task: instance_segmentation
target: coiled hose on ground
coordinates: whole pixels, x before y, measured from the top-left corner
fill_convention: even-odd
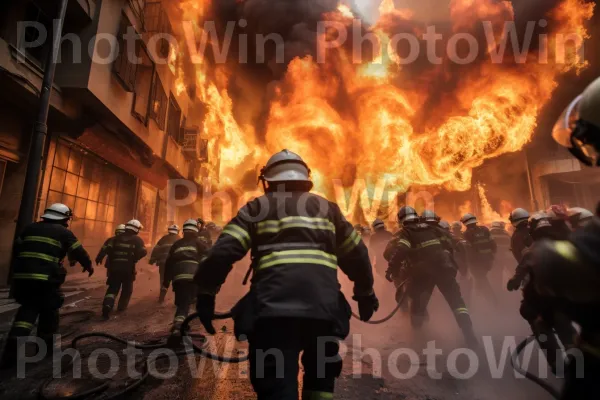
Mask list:
[[[559,400],[560,398],[560,393],[556,389],[539,377],[523,369],[518,362],[518,358],[521,352],[531,343],[535,341],[535,336],[530,336],[524,340],[517,346],[515,350],[511,356],[511,364],[514,370],[516,371],[538,385],[550,394],[554,399]]]
[[[395,308],[389,315],[384,318],[379,320],[363,321],[361,320],[360,316],[352,312],[352,317],[361,321],[367,324],[373,325],[377,325],[382,324],[388,321],[398,312],[406,298],[408,292],[404,291],[401,298],[399,299]],[[398,286],[397,291],[405,287],[409,279],[407,279]]]

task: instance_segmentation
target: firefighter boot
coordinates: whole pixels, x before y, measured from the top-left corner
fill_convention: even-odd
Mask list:
[[[167,292],[168,289],[163,287],[160,289],[159,302],[158,300],[159,304],[160,304],[164,303]]]

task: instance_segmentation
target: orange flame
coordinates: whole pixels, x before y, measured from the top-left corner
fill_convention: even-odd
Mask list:
[[[519,151],[530,140],[536,126],[539,112],[551,96],[559,76],[566,71],[577,71],[585,66],[576,48],[565,54],[565,64],[533,62],[538,53],[529,55],[527,64],[479,62],[473,67],[465,66],[450,92],[430,93],[432,87],[446,78],[449,72],[445,65],[416,77],[405,75],[404,70],[380,55],[362,65],[354,66],[344,50],[329,53],[327,63],[319,65],[309,56],[292,60],[283,79],[276,83],[266,122],[264,138],[255,137],[256,126],[240,126],[233,113],[233,101],[227,90],[227,66],[214,67],[204,63],[197,66],[196,77],[197,95],[207,108],[203,131],[209,142],[212,175],[228,186],[239,184],[248,172],[265,162],[269,154],[287,148],[301,154],[312,168],[316,190],[334,198],[330,179],[339,179],[347,190],[359,179],[367,180],[367,192],[370,197],[378,180],[385,180],[387,189],[402,193],[413,186],[442,188],[463,192],[471,187],[472,171],[486,160],[506,153]],[[453,30],[468,29],[482,19],[491,20],[497,41],[501,37],[505,21],[513,20],[514,14],[510,1],[480,0],[452,0],[451,7]],[[594,4],[581,0],[562,0],[549,16],[555,23],[549,39],[554,44],[560,35],[575,34],[584,39],[589,36],[584,25],[593,15]],[[181,0],[180,4],[185,20],[200,21],[209,0]],[[379,10],[383,17],[392,13],[404,19],[411,18],[411,13],[395,9],[393,0],[383,0]],[[490,208],[481,185],[479,191],[486,220],[505,217]],[[351,17],[352,12],[346,5],[340,5],[337,11],[343,20]],[[383,27],[376,24],[374,28],[383,40],[390,39],[383,32]],[[433,98],[435,106],[430,111],[428,107]]]

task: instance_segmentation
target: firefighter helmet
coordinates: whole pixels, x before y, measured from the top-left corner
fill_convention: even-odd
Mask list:
[[[451,223],[452,231],[458,231],[458,232],[462,231],[462,226],[461,222],[457,221],[455,221]]]
[[[425,222],[434,222],[438,223],[441,219],[434,211],[428,210],[424,210],[421,215],[422,220]]]
[[[559,205],[553,205],[544,213],[547,215],[553,220],[557,221],[558,220],[566,221],[569,219],[569,215],[568,210],[566,206],[562,204],[557,204]]]
[[[554,128],[552,134],[553,138],[561,145],[569,149],[571,153],[583,163],[589,166],[600,166],[600,114],[598,111],[600,108],[600,77],[587,87],[582,94],[572,101],[561,115]]]
[[[125,224],[119,224],[115,229],[115,235],[120,235],[124,233],[126,228]]]
[[[538,212],[531,216],[530,224],[530,228],[532,232],[536,231],[543,228],[551,228],[552,226],[551,221],[553,217],[545,212]]]
[[[310,177],[310,168],[299,155],[288,150],[285,149],[272,156],[261,170],[260,180],[268,182],[283,182],[298,181],[311,182]]]
[[[132,232],[136,233],[136,234],[140,232],[143,228],[143,226],[140,221],[134,219],[134,220],[129,221],[125,226],[125,229]]]
[[[529,212],[522,208],[517,208],[511,212],[510,217],[509,215],[509,220],[514,227],[516,227],[522,223],[528,221],[530,217],[530,216]]]
[[[438,224],[440,227],[441,228],[447,231],[450,231],[450,225],[447,221],[443,220],[441,220]]]
[[[398,223],[402,224],[415,221],[419,219],[419,217],[416,210],[412,207],[408,206],[403,206],[399,211],[397,215]]]
[[[188,219],[183,225],[183,232],[194,232],[198,233],[200,229],[199,228],[199,224],[198,220],[194,219]]]
[[[385,229],[385,224],[381,219],[377,218],[377,220],[376,218],[372,224],[372,227],[374,230]]]
[[[572,224],[580,227],[584,225],[591,220],[595,216],[592,212],[584,208],[578,207],[573,207],[568,210],[569,215],[569,219]]]
[[[461,219],[462,224],[466,225],[464,226],[468,226],[474,224],[475,224],[478,222],[476,216],[472,214],[468,213],[464,215],[463,216]]]
[[[55,203],[46,209],[41,217],[42,219],[49,220],[59,221],[68,220],[73,217],[73,213],[71,209],[67,206],[63,204],[59,203]]]
[[[216,231],[217,229],[217,225],[213,222],[208,222],[205,227],[207,230],[212,231]]]
[[[168,232],[172,234],[178,234],[179,232],[179,226],[177,224],[173,224],[168,227]]]

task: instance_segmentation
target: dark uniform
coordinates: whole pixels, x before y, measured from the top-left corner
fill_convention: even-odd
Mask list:
[[[374,231],[370,238],[370,242],[369,251],[371,255],[372,260],[375,259],[374,266],[376,271],[382,276],[384,276],[387,269],[387,263],[384,257],[384,252],[387,245],[394,235],[384,227]]]
[[[168,287],[169,283],[173,281],[173,289],[175,293],[175,304],[177,308],[174,319],[174,330],[178,328],[188,315],[190,306],[195,302],[196,294],[196,286],[193,279],[201,259],[205,258],[207,251],[210,247],[210,242],[208,242],[204,236],[200,236],[197,232],[193,232],[185,231],[184,237],[175,242],[171,247],[165,261],[165,269],[163,287]]]
[[[103,313],[106,318],[114,306],[117,295],[121,292],[118,307],[118,311],[124,311],[128,306],[133,290],[133,284],[136,274],[136,263],[148,254],[143,240],[137,235],[128,230],[124,233],[114,238],[112,244],[108,251],[108,261],[109,265],[107,282],[108,288],[103,301]]]
[[[86,271],[93,272],[92,263],[88,254],[72,232],[65,226],[64,222],[47,220],[29,225],[16,240],[13,252],[13,278],[12,289],[14,298],[21,306],[17,312],[9,334],[4,361],[11,364],[16,356],[17,337],[29,336],[39,317],[37,332],[38,336],[45,341],[51,353],[54,335],[58,330],[59,320],[59,311],[64,301],[64,296],[60,289],[66,278],[66,271],[62,264],[64,259],[68,254],[69,260],[79,262]]]
[[[496,244],[497,250],[494,259],[494,263],[491,275],[492,282],[496,285],[504,282],[504,270],[508,271],[514,267],[514,262],[510,251],[511,245],[511,235],[503,228],[493,228],[490,231],[492,238]]]
[[[531,237],[528,222],[524,221],[517,226],[511,237],[510,249],[515,259],[518,263],[521,262],[524,250],[532,245],[533,241]]]
[[[336,340],[330,340],[323,344],[319,337],[345,338],[349,333],[350,309],[338,282],[338,266],[354,283],[355,299],[374,296],[372,271],[367,250],[359,235],[341,214],[338,206],[317,195],[302,191],[269,193],[248,203],[225,228],[196,275],[200,293],[214,294],[225,280],[234,262],[239,261],[251,249],[253,276],[250,292],[236,308],[236,331],[248,335],[250,347],[250,366],[251,380],[259,400],[289,400],[298,398],[298,358],[301,352],[304,369],[303,399],[331,399],[336,378],[341,374],[342,360],[326,362],[323,357],[336,357],[340,348]],[[284,354],[283,369],[278,369],[277,357],[262,355],[270,349],[278,349]],[[243,329],[240,319],[243,315],[245,321]]]
[[[174,233],[169,233],[158,240],[151,254],[149,262],[151,265],[155,264],[159,266],[160,286],[160,295],[159,299],[162,303],[167,292],[171,282],[170,280],[165,280],[165,267],[168,255],[171,248],[175,242],[181,239],[179,235]]]
[[[440,291],[454,312],[458,325],[462,330],[468,343],[474,345],[476,341],[469,313],[461,294],[456,278],[456,268],[452,261],[447,238],[443,235],[441,230],[424,223],[414,222],[404,224],[399,232],[394,235],[385,252],[386,259],[390,259],[390,268],[398,268],[402,262],[408,262],[410,270],[411,282],[408,289],[411,300],[411,320],[414,326],[420,326],[426,314],[426,307],[433,287],[437,286]]]
[[[493,304],[497,304],[495,292],[492,288],[487,277],[487,273],[492,269],[497,248],[496,243],[493,239],[488,228],[483,226],[473,224],[468,226],[464,233],[464,237],[468,245],[469,255],[469,266],[471,274],[475,280],[475,283],[479,291]]]

